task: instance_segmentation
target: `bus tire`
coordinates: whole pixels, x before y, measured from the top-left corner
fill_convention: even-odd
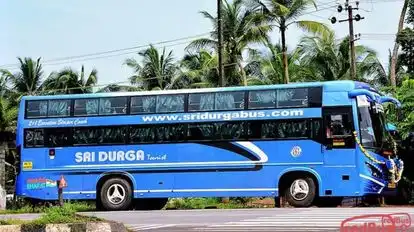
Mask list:
[[[128,209],[131,205],[133,198],[132,188],[130,184],[127,180],[120,178],[111,178],[105,182],[102,186],[100,193],[100,198],[102,207],[106,210],[113,211],[120,210],[124,210]]]
[[[293,178],[293,179],[285,190],[285,194],[284,194],[287,202],[292,206],[297,207],[309,207],[313,202],[316,196],[316,186],[315,182],[312,177],[306,176],[305,177]]]

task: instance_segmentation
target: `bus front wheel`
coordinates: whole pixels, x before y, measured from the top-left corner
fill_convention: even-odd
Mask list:
[[[102,186],[100,193],[100,198],[102,207],[106,210],[125,210],[129,208],[132,202],[133,196],[131,185],[125,179],[119,178],[113,178],[106,181]]]
[[[295,178],[291,181],[289,186],[285,189],[285,196],[286,200],[289,204],[290,205],[296,207],[309,207],[313,202],[315,198],[316,194],[316,186],[314,180],[310,177],[301,177],[299,178]]]

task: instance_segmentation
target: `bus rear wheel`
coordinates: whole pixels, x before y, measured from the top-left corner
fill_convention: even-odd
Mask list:
[[[124,210],[128,209],[131,205],[133,197],[132,193],[133,195],[131,186],[127,180],[120,178],[113,178],[106,181],[102,186],[100,193],[100,201],[102,207],[106,210],[113,211],[120,210]]]
[[[316,196],[316,186],[314,181],[311,177],[307,177],[305,176],[306,177],[293,178],[293,179],[285,190],[284,194],[287,202],[292,206],[297,207],[309,207],[313,202]]]

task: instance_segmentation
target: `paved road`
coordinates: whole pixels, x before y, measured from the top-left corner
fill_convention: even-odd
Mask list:
[[[288,231],[338,231],[342,221],[350,217],[361,215],[391,213],[400,213],[404,212],[409,214],[414,218],[414,208],[308,208],[304,209],[292,208],[273,208],[271,209],[251,209],[229,210],[210,210],[168,211],[144,211],[112,212],[102,212],[84,213],[87,215],[96,216],[125,223],[131,230],[136,231],[160,232],[161,231]],[[373,218],[364,219],[365,222],[371,222],[378,219]],[[414,231],[413,224],[410,229],[405,231]]]

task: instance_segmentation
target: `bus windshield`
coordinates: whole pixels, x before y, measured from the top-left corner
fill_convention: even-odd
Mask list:
[[[387,150],[392,149],[392,139],[390,134],[386,128],[386,121],[383,109],[380,104],[372,103],[367,101],[366,97],[359,96],[358,99],[359,119],[361,139],[361,142],[364,147],[365,148],[377,153],[381,153],[385,149]]]

